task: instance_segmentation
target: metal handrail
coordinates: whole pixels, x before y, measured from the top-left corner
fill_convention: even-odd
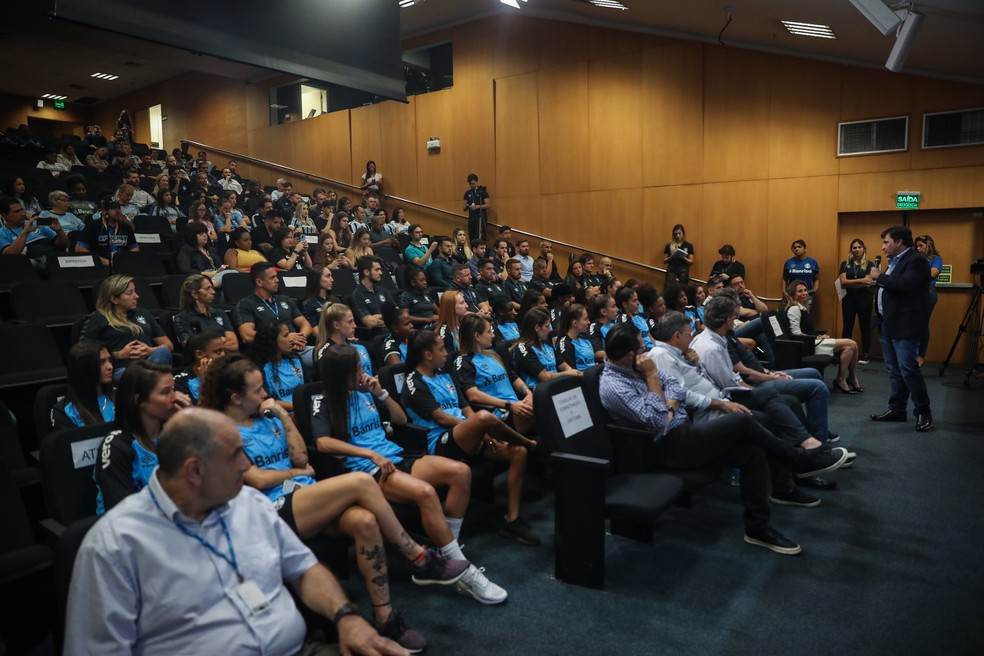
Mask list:
[[[182,139],[181,144],[195,147],[205,151],[218,153],[236,159],[280,170],[318,180],[333,185],[345,187],[362,192],[359,186],[280,164],[242,154],[188,139]],[[460,219],[467,219],[467,215],[454,212],[390,194],[385,194],[386,197],[395,201]],[[595,253],[597,251],[523,230],[515,229],[516,232],[539,241],[546,241],[576,251]],[[619,262],[643,269],[665,274],[666,270],[662,268],[638,262],[614,255],[601,254]],[[763,297],[759,296],[760,300],[767,302],[777,302],[782,299]],[[690,280],[706,285],[706,280],[691,277]],[[499,228],[501,224],[488,223],[494,227]]]

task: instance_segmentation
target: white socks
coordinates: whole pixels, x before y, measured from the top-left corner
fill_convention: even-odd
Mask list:
[[[441,553],[450,560],[467,560],[462,551],[456,539],[446,545],[440,548]]]

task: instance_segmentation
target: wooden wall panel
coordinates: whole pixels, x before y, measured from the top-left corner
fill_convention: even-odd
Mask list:
[[[643,51],[642,70],[643,102],[642,139],[642,158],[643,184],[647,186],[689,184],[701,181],[702,164],[703,91],[703,47],[695,43],[681,43],[648,48]]]
[[[878,211],[894,209],[896,191],[917,190],[922,193],[920,204],[923,209],[938,209],[950,207],[984,207],[984,166],[916,171],[904,171],[840,176],[838,205],[841,212],[864,211]]]
[[[489,24],[492,34],[478,35],[472,30],[474,26],[470,27],[466,37],[461,31],[456,32],[466,38],[478,40],[490,39],[493,44],[494,61],[492,75],[494,79],[523,74],[536,71],[539,63],[539,53],[541,36],[538,32],[540,21],[513,14],[502,14],[489,20]]]
[[[588,126],[590,189],[595,190],[634,188],[642,187],[642,147],[640,137],[642,129],[642,93],[639,83],[642,68],[641,51],[630,54],[592,61],[588,68],[589,84]]]
[[[569,242],[584,246],[585,250],[616,253],[627,259],[644,262],[651,262],[651,245],[637,238],[640,224],[644,221],[642,210],[645,191],[641,187],[624,189],[590,192],[587,205],[583,209],[577,208],[568,216],[565,226]]]
[[[556,222],[552,221],[552,215],[541,214],[543,202],[542,197],[536,194],[523,196],[503,197],[493,201],[496,209],[496,223],[500,225],[508,225],[517,233],[556,234]],[[489,232],[490,238],[495,238],[498,234],[496,229],[490,227]],[[547,221],[544,220],[544,216],[548,216]]]
[[[495,116],[495,138],[497,192],[500,197],[528,196],[540,193],[540,162],[537,93],[537,73],[500,79],[495,82],[496,111]]]
[[[642,210],[632,221],[638,220],[641,224],[641,232],[639,241],[644,248],[642,262],[663,268],[664,247],[671,237],[673,224],[682,223],[685,227],[687,240],[696,245],[695,262],[691,271],[693,277],[704,278],[712,263],[705,254],[711,244],[703,213],[703,185],[678,185],[645,188]],[[664,281],[662,275],[657,277],[657,284],[662,285]],[[629,234],[637,234],[634,225]]]
[[[376,162],[378,171],[384,176],[384,189],[386,189],[386,177],[388,177],[389,163],[381,158],[382,134],[380,120],[381,104],[352,109],[348,112],[350,116],[351,152],[351,177],[348,181],[356,185],[361,185],[361,177],[365,171],[367,161],[371,160]]]
[[[589,185],[589,171],[587,163],[589,159],[588,98],[588,65],[584,62],[565,67],[540,71],[538,78],[538,108],[540,171],[541,194],[568,193],[587,189]]]
[[[460,200],[467,186],[467,175],[473,172],[479,175],[481,183],[489,188],[491,195],[502,195],[507,192],[497,179],[495,124],[496,103],[495,98],[495,82],[487,79],[462,85],[456,85],[453,98],[454,116],[454,144],[450,152],[453,170],[453,181],[449,198]],[[531,118],[526,120],[535,121],[535,106],[529,109]],[[490,216],[495,220],[494,209]]]
[[[738,260],[745,264],[748,286],[760,296],[775,296],[778,291],[775,272],[768,270],[767,256],[773,247],[768,230],[768,181],[743,181],[739,182],[706,184],[702,186],[702,242],[693,242],[698,251],[696,262],[701,279],[705,277],[714,261],[718,259],[717,250],[726,242],[735,246]],[[664,237],[660,247],[668,240]]]
[[[538,25],[539,63],[540,72],[557,67],[570,67],[580,65],[588,60],[588,50],[584,45],[590,42],[592,30],[591,26],[555,21],[541,21]]]
[[[704,51],[704,92],[705,96],[704,119],[703,158],[704,181],[709,182],[763,179],[768,176],[770,62],[767,56],[759,53],[707,46]]]
[[[771,82],[769,145],[769,174],[771,178],[794,177],[813,175],[830,175],[838,173],[837,146],[837,125],[840,109],[841,68],[832,64],[779,57],[773,59]]]
[[[439,136],[442,141],[442,150],[438,152],[425,151],[418,155],[418,201],[431,204],[439,200],[449,200],[455,189],[463,189],[455,195],[459,198],[465,187],[453,167],[453,151],[456,146],[455,137],[455,108],[453,90],[445,90],[418,96],[416,100],[417,113],[415,127],[416,132],[415,141],[418,148],[433,136]]]
[[[410,199],[418,198],[417,171],[417,151],[425,152],[425,145],[415,143],[415,97],[411,97],[408,104],[390,102],[379,104],[381,140],[379,160],[387,163],[384,175],[384,190],[388,194]]]

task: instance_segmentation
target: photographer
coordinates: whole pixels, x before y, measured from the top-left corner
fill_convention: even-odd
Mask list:
[[[486,187],[478,185],[478,174],[470,173],[467,178],[469,188],[464,194],[463,199],[465,203],[464,210],[468,212],[468,223],[469,241],[480,238],[487,238],[487,227],[488,209],[490,205],[490,199]]]

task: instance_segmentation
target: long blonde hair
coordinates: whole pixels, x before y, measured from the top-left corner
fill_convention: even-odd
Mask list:
[[[110,326],[120,330],[127,330],[136,335],[140,334],[144,331],[141,326],[128,320],[125,316],[121,318],[116,312],[112,299],[121,296],[134,281],[133,277],[120,274],[115,274],[107,277],[100,286],[98,296],[95,304],[97,311],[105,317]]]
[[[459,234],[465,234],[466,238],[463,244],[463,252],[467,259],[471,260],[474,256],[469,244],[467,237],[467,234],[463,228],[459,227],[452,232],[452,242],[456,251],[458,246],[457,238]]]
[[[315,353],[320,359],[321,352],[325,345],[332,343],[331,337],[335,334],[333,323],[342,321],[347,313],[353,312],[350,307],[342,303],[326,303],[323,309],[319,320],[317,341]]]
[[[845,261],[845,264],[850,265],[854,262],[853,253],[849,252],[855,243],[860,244],[864,251],[860,265],[866,272],[870,268],[867,256],[867,251],[865,243],[860,238],[856,238],[851,241],[848,255]]]

